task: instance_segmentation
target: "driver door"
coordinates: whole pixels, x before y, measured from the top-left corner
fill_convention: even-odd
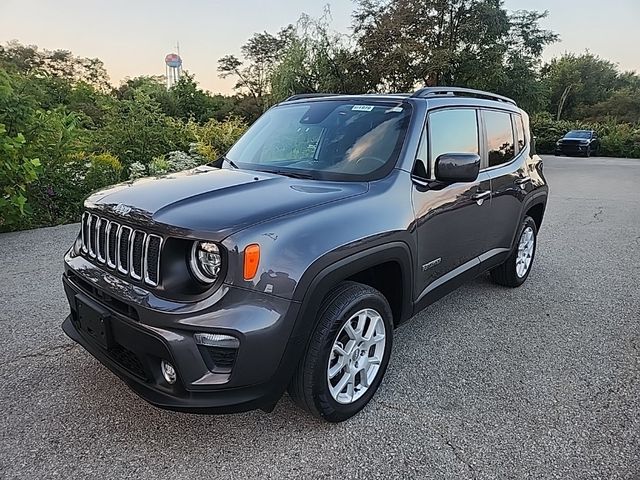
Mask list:
[[[421,182],[414,169],[414,182],[412,196],[416,223],[417,245],[417,260],[414,297],[419,308],[423,308],[467,279],[476,276],[479,266],[479,255],[487,250],[485,228],[490,219],[491,188],[489,176],[481,172],[475,181],[446,184],[435,183],[434,167],[436,158],[445,153],[480,153],[480,141],[478,113],[475,109],[458,107],[440,109],[430,112],[420,148],[416,165],[424,165],[417,170],[428,177]]]

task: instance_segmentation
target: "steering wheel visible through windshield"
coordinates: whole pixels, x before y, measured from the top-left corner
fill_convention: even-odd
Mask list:
[[[412,107],[406,103],[375,101],[368,103],[338,100],[327,100],[277,106],[265,113],[228,152],[227,158],[242,168],[295,176],[333,180],[363,180],[375,178],[376,174],[395,164],[405,138]]]

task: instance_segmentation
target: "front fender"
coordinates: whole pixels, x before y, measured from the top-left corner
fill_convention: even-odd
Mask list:
[[[409,174],[396,169],[389,177],[369,184],[367,193],[304,210],[258,224],[229,236],[222,242],[229,255],[229,265],[226,283],[245,288],[271,294],[301,302],[308,287],[308,280],[325,267],[372,247],[397,241],[404,242],[410,251],[415,251],[414,217],[411,202],[411,180]],[[244,249],[253,242],[260,245],[260,260],[257,275],[248,281],[243,278]]]

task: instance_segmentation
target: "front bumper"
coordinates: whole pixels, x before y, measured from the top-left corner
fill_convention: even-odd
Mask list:
[[[160,303],[149,293],[120,281],[80,257],[67,257],[63,283],[71,310],[62,327],[64,332],[123,380],[138,395],[158,407],[196,413],[230,413],[260,408],[270,411],[286,389],[301,342],[290,336],[299,310],[299,304],[281,298],[224,285],[223,291],[213,304],[203,299],[203,309],[194,304],[179,306]],[[230,372],[213,372],[201,347],[196,344],[193,335],[199,332],[231,335],[241,340]],[[111,340],[108,349],[78,326],[78,301],[108,313]],[[176,369],[178,380],[172,386],[164,380],[160,368],[161,360],[169,361]]]
[[[587,150],[589,146],[588,144],[564,144],[562,145],[556,145],[555,152],[557,154],[563,154],[567,155],[576,154],[586,154]]]

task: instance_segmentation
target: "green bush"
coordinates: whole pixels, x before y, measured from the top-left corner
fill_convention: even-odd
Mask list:
[[[247,130],[248,126],[245,121],[238,117],[229,116],[223,123],[212,118],[202,126],[190,121],[189,125],[197,141],[195,147],[195,153],[201,155],[210,161],[214,161],[227,152],[230,148],[240,137]]]
[[[613,157],[634,158],[640,158],[640,124],[619,123],[611,119],[604,122],[596,122],[561,120],[554,120],[549,113],[531,115],[531,130],[536,139],[536,146],[538,153],[553,154],[556,142],[570,130],[577,129],[595,130],[599,135],[601,143],[600,155]]]
[[[85,189],[90,191],[97,190],[104,187],[115,184],[120,182],[121,175],[123,168],[119,160],[113,155],[109,153],[89,155],[88,170],[84,180],[84,185]]]
[[[36,180],[41,166],[39,159],[24,157],[24,148],[25,140],[23,135],[19,134],[15,137],[8,136],[4,125],[0,123],[0,231],[8,230],[19,223],[24,215],[29,212],[30,207],[27,203],[27,198],[26,194],[27,186]]]

